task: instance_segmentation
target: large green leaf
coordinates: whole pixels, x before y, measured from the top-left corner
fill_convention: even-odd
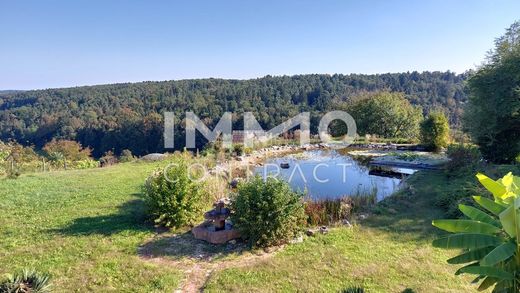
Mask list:
[[[517,226],[518,211],[515,212],[515,208],[514,205],[511,205],[499,215],[500,220],[504,230],[513,238],[517,237]]]
[[[446,231],[456,233],[471,233],[494,234],[500,232],[500,229],[497,227],[483,222],[471,220],[432,220],[432,225]]]
[[[459,204],[459,209],[464,215],[473,220],[484,222],[493,225],[497,227],[501,227],[501,226],[500,222],[488,214],[474,207],[461,204]]]
[[[481,260],[480,264],[483,266],[492,266],[513,256],[515,252],[517,247],[514,243],[509,242],[501,245],[497,247],[493,250]]]
[[[482,275],[495,278],[508,280],[512,280],[515,276],[513,274],[503,270],[495,267],[481,266],[468,266],[460,269],[461,272],[464,273]]]
[[[447,260],[448,263],[453,264],[458,264],[467,263],[473,261],[480,260],[484,257],[496,247],[492,246],[491,247],[487,247],[471,250]]]
[[[474,200],[480,205],[484,208],[492,213],[497,216],[507,208],[505,206],[498,203],[487,198],[479,196],[473,196]]]
[[[510,172],[507,174],[502,178],[498,180],[499,183],[503,185],[506,189],[506,190],[510,190],[509,189],[513,183],[514,177],[512,174],[512,172]]]
[[[478,173],[476,176],[479,181],[486,189],[492,193],[495,198],[499,198],[502,199],[502,198],[507,192],[506,187],[502,184],[493,180],[485,175],[484,174]]]
[[[489,288],[495,284],[498,280],[497,278],[490,277],[486,277],[483,282],[482,282],[478,288],[479,291],[483,291]]]
[[[497,246],[501,244],[502,240],[498,237],[490,235],[483,234],[467,233],[462,233],[458,234],[455,234],[434,240],[432,244],[434,247],[450,249],[472,249],[481,248],[489,246]]]
[[[479,262],[477,261],[478,262],[474,262],[464,266],[458,269],[455,273],[455,275],[459,275],[463,273],[463,271],[462,270],[468,267],[477,266],[479,266]]]

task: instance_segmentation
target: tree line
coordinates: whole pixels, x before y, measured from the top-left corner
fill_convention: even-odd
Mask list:
[[[325,112],[337,109],[342,103],[349,103],[359,97],[375,92],[400,92],[411,105],[420,107],[424,115],[435,109],[440,109],[448,114],[450,124],[455,128],[461,125],[462,109],[468,98],[465,82],[471,73],[456,74],[449,72],[414,72],[367,75],[356,74],[273,76],[247,80],[202,79],[171,81],[131,83],[29,91],[0,94],[0,140],[7,141],[13,139],[25,145],[33,145],[39,148],[56,138],[74,140],[91,149],[94,156],[98,157],[110,150],[118,154],[127,148],[137,155],[163,151],[163,111],[175,112],[176,120],[176,146],[184,147],[184,133],[182,124],[186,111],[194,111],[210,128],[216,124],[224,112],[233,112],[233,129],[241,129],[243,120],[242,112],[252,111],[262,127],[269,129],[303,111],[311,112],[311,131],[315,132],[320,118]],[[199,146],[205,142],[200,138]]]

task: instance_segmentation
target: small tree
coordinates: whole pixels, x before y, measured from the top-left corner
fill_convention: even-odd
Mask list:
[[[421,143],[430,150],[438,151],[447,146],[449,142],[449,125],[448,120],[445,115],[441,112],[436,111],[430,113],[427,117],[421,124]]]
[[[261,177],[257,176],[248,182],[239,185],[238,192],[231,200],[231,219],[243,236],[253,246],[263,247],[281,244],[285,243],[297,236],[305,224],[305,216],[302,195],[294,192],[286,182],[269,177],[264,181]]]
[[[75,162],[83,160],[90,158],[91,154],[91,150],[88,148],[83,148],[81,144],[75,141],[69,140],[58,140],[54,139],[45,145],[43,149],[51,160],[67,160]]]
[[[145,188],[146,201],[151,218],[158,224],[168,227],[177,228],[187,225],[194,224],[202,215],[203,209],[206,205],[206,200],[203,183],[200,183],[192,179],[197,177],[189,175],[188,166],[183,159],[178,159],[172,164],[163,169],[153,172],[146,181]]]
[[[356,121],[358,131],[360,135],[373,134],[386,138],[401,138],[416,139],[419,133],[419,124],[422,119],[422,111],[420,107],[414,106],[408,101],[403,93],[385,92],[378,92],[376,93],[364,94],[353,99],[350,105],[347,106],[347,110],[353,117]],[[331,127],[340,129],[332,129],[331,133],[340,134],[346,131],[341,129],[346,124],[337,122],[331,125]]]

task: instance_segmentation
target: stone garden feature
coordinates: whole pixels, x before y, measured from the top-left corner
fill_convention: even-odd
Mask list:
[[[229,241],[240,237],[240,233],[235,229],[233,229],[232,224],[226,221],[230,214],[230,210],[226,206],[226,200],[222,199],[214,203],[214,208],[204,214],[205,222],[200,225],[193,228],[192,232],[195,238],[203,240],[213,244],[223,244]]]

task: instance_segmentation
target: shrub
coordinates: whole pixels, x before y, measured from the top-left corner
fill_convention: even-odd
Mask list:
[[[154,172],[146,179],[145,188],[146,201],[150,215],[156,224],[168,227],[175,228],[193,224],[201,217],[203,210],[206,205],[206,198],[204,195],[204,188],[203,184],[191,179],[188,173],[188,166],[184,160],[179,159],[165,168]]]
[[[119,158],[119,161],[124,163],[125,162],[129,162],[134,161],[135,158],[130,150],[126,149],[124,150],[123,150]]]
[[[446,165],[446,169],[448,173],[452,175],[457,174],[474,173],[483,162],[481,153],[477,146],[469,144],[452,144],[448,146],[446,154],[450,160]]]
[[[50,278],[47,274],[41,274],[33,270],[24,269],[24,270],[13,275],[8,275],[7,279],[3,280],[0,284],[0,293],[23,293],[25,292],[29,293],[47,293],[51,292],[51,287],[49,282]]]
[[[117,163],[118,162],[117,158],[112,151],[107,151],[100,159],[100,163],[101,167],[104,167],[113,165]]]
[[[41,163],[41,158],[37,155],[32,146],[25,147],[13,141],[6,143],[0,142],[0,176],[5,175],[9,178],[16,178],[22,173],[28,171],[34,171],[40,167]]]
[[[233,152],[238,156],[242,156],[244,153],[244,146],[241,144],[234,144],[233,147]]]
[[[291,190],[287,182],[268,177],[265,182],[261,177],[256,176],[248,182],[239,184],[238,193],[233,196],[231,200],[231,218],[233,222],[239,230],[244,238],[247,239],[252,246],[264,247],[286,243],[298,235],[305,224],[305,216],[302,195]]]
[[[88,169],[95,168],[99,167],[99,162],[95,160],[91,159],[84,159],[86,160],[82,160],[75,163],[75,167],[78,169]]]
[[[447,146],[449,141],[449,127],[448,120],[445,115],[441,112],[431,112],[425,120],[421,124],[421,144],[425,146],[428,150],[438,151]]]
[[[518,246],[520,245],[520,224],[518,220],[520,192],[520,178],[509,173],[497,181],[493,180],[482,174],[477,174],[477,178],[484,187],[493,195],[492,199],[480,196],[473,197],[477,207],[459,204],[459,209],[468,218],[461,220],[435,220],[431,223],[438,228],[455,234],[451,234],[433,241],[433,247],[463,250],[461,254],[446,261],[451,264],[469,264],[460,268],[455,274],[466,273],[476,275],[475,283],[481,281],[478,290],[483,291],[494,286],[493,292],[517,292],[520,285],[519,275],[520,267]]]
[[[245,147],[244,149],[244,153],[247,155],[252,154],[253,150],[253,149],[249,147]]]

